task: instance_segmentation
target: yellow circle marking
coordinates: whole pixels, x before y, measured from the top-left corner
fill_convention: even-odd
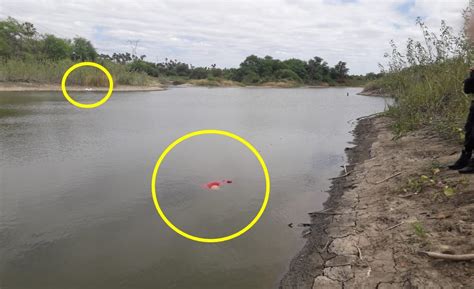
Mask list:
[[[112,94],[113,90],[113,79],[110,73],[106,68],[99,64],[94,62],[82,62],[74,65],[69,68],[65,73],[62,78],[61,87],[63,94],[68,101],[76,107],[88,109],[95,108],[105,103],[109,99]],[[102,71],[106,76],[108,80],[109,84],[109,88],[107,93],[102,99],[97,102],[89,104],[85,104],[74,100],[68,93],[66,87],[66,81],[71,72],[76,69],[85,66],[94,67]]]
[[[270,190],[270,179],[267,167],[263,159],[256,149],[246,140],[230,132],[219,130],[201,130],[192,132],[185,135],[176,140],[166,148],[157,161],[153,172],[151,186],[152,197],[159,216],[163,219],[167,226],[180,235],[188,239],[199,242],[208,243],[217,243],[227,241],[236,238],[240,236],[252,228],[259,220],[266,208],[269,200]],[[249,224],[237,232],[226,236],[215,238],[205,238],[192,235],[183,231],[174,225],[165,215],[159,204],[156,191],[156,177],[157,179],[159,169],[166,156],[175,146],[184,141],[195,136],[202,135],[207,135],[209,134],[226,136],[238,141],[244,145],[255,155],[261,166],[264,173],[265,181],[265,194],[263,202],[257,214]]]

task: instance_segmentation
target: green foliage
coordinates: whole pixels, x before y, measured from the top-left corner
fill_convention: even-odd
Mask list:
[[[208,77],[209,73],[208,74],[208,69],[203,67],[199,67],[192,69],[192,70],[189,76],[190,76],[191,79],[205,79]]]
[[[469,60],[473,54],[464,33],[454,34],[451,28],[443,21],[441,25],[441,29],[438,34],[432,33],[420,19],[416,21],[424,37],[424,41],[420,42],[408,39],[405,53],[401,52],[396,44],[392,40],[391,44],[392,52],[384,56],[388,59],[388,70],[382,67],[383,77],[370,83],[366,90],[374,90],[378,89],[384,93],[395,97],[395,104],[390,108],[389,113],[395,120],[394,129],[398,135],[417,128],[428,125],[435,127],[442,135],[459,138],[459,130],[465,118],[470,100],[470,97],[463,93],[463,80],[468,76]]]
[[[27,60],[17,59],[9,59],[1,61],[0,70],[0,81],[23,82],[52,83],[59,83],[64,73],[73,63],[71,60],[67,59],[59,61],[44,60],[44,61]]]
[[[150,76],[157,77],[159,76],[159,72],[157,71],[156,66],[152,63],[143,60],[137,59],[134,60],[134,61],[130,63],[128,67],[130,71],[144,73]]]
[[[48,59],[55,60],[59,60],[68,58],[72,52],[72,47],[70,41],[58,38],[53,35],[45,34],[43,41],[43,52]]]
[[[98,55],[96,50],[93,46],[90,41],[84,38],[78,37],[77,37],[73,39],[72,50],[72,56],[71,56],[73,60],[88,61],[95,61]]]
[[[89,40],[78,37],[71,40],[59,38],[49,34],[42,35],[37,33],[33,25],[27,22],[21,23],[10,17],[5,20],[0,21],[0,81],[25,82],[48,83],[59,83],[65,71],[76,62],[85,61],[97,61],[110,70],[116,84],[133,85],[143,85],[151,81],[147,74],[152,75],[153,71],[148,68],[149,63],[141,63],[137,57],[133,58],[135,62],[129,66],[115,63],[111,57],[98,57],[96,50]],[[68,84],[73,85],[102,86],[109,85],[103,73],[95,69],[81,68],[72,73],[68,80]],[[118,59],[119,55],[113,55]]]
[[[366,76],[349,76],[346,63],[341,61],[333,67],[329,67],[327,63],[321,57],[315,57],[307,61],[293,58],[281,61],[270,56],[260,57],[251,54],[242,62],[238,68],[225,69],[217,68],[214,63],[209,67],[195,67],[177,60],[167,59],[160,63],[153,63],[145,60],[145,55],[138,56],[130,53],[114,53],[110,55],[103,54],[99,55],[90,41],[84,38],[64,39],[48,34],[38,34],[33,24],[27,22],[21,23],[12,18],[0,21],[0,60],[5,64],[0,69],[0,80],[9,81],[45,82],[50,83],[58,81],[58,75],[62,75],[68,65],[83,61],[94,61],[104,63],[112,67],[118,75],[113,76],[119,79],[118,83],[123,84],[145,82],[150,79],[146,76],[156,77],[178,83],[185,81],[200,80],[196,82],[200,85],[226,85],[237,82],[252,85],[269,83],[276,84],[286,87],[304,84],[311,85],[362,85],[366,80]],[[89,77],[85,73],[86,69],[79,72],[76,81],[73,76],[70,82],[80,85],[104,85],[105,78],[93,78],[98,77],[96,73],[91,71]]]
[[[334,72],[333,72],[335,77],[333,78],[340,80],[342,80],[348,77],[348,74],[349,70],[346,65],[347,65],[346,62],[339,61],[335,66],[334,68]]]
[[[278,80],[284,80],[291,81],[302,82],[302,80],[297,73],[296,74],[293,70],[287,69],[281,69],[275,72],[275,78]]]
[[[235,70],[231,79],[236,81],[255,84],[260,83],[280,81],[293,81],[313,85],[322,84],[347,83],[352,79],[348,74],[348,69],[345,62],[339,62],[335,67],[331,68],[319,57],[315,57],[307,62],[299,59],[290,59],[282,61],[274,59],[270,56],[266,56],[262,58],[252,55],[246,58],[240,65],[239,69]]]
[[[329,75],[330,69],[327,63],[322,58],[318,57],[314,57],[314,58],[309,60],[308,63],[307,70],[308,68],[308,73],[309,81],[314,83],[315,82],[319,82],[328,81],[329,79]]]
[[[421,238],[425,238],[427,235],[427,233],[425,229],[421,223],[417,221],[417,222],[412,223],[412,226],[414,230],[416,235]]]
[[[59,61],[47,60],[30,60],[10,59],[8,60],[3,60],[0,65],[0,81],[40,83],[60,83],[60,82],[65,71],[75,63],[69,59],[64,59]],[[123,85],[145,85],[152,81],[149,77],[142,73],[134,72],[130,72],[125,66],[108,61],[103,61],[100,63],[107,68],[113,76],[115,83]],[[108,81],[103,73],[97,69],[84,67],[76,70],[72,73],[68,79],[68,85],[104,86],[108,86]]]
[[[444,202],[448,199],[453,196],[458,192],[465,188],[468,182],[462,181],[453,181],[447,178],[440,174],[441,170],[440,168],[440,164],[436,163],[432,163],[431,169],[429,173],[412,178],[409,179],[403,190],[408,196],[422,194],[440,202]]]
[[[34,53],[37,48],[35,46],[37,34],[36,30],[32,24],[28,22],[20,23],[13,18],[9,17],[6,20],[0,21],[0,57],[6,58],[15,57],[24,57],[30,53]]]
[[[258,74],[254,71],[251,71],[251,70],[246,73],[245,74],[242,79],[242,82],[246,84],[257,84],[260,80],[260,78]]]
[[[287,68],[277,70],[275,74],[276,74],[277,79],[283,79],[287,78],[293,80],[301,81],[301,83],[304,78],[305,80],[309,78],[307,61],[306,63],[305,61],[298,59],[290,59],[283,61],[283,65]],[[283,77],[280,75],[283,71],[285,73],[290,77]],[[293,76],[298,76],[296,77]]]

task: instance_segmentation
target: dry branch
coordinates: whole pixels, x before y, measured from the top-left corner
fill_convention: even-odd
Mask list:
[[[339,213],[323,212],[312,212],[308,214],[311,215],[343,215],[343,213]]]
[[[332,241],[330,240],[329,239],[321,250],[320,252],[324,252],[330,243]]]
[[[351,171],[341,176],[333,178],[328,179],[330,180],[335,180],[339,179],[344,178],[350,175],[353,171]]]
[[[376,113],[369,115],[360,117],[355,120],[359,121],[365,119],[371,118],[379,115],[383,114],[383,112],[378,112],[380,113]]]
[[[362,260],[363,259],[361,250],[357,245],[353,245],[357,248],[360,260]]]
[[[456,255],[446,254],[434,252],[421,251],[417,254],[424,256],[428,256],[432,258],[439,259],[454,261],[467,261],[474,260],[474,254],[466,254]]]
[[[386,229],[386,231],[391,230],[405,223],[403,222],[400,223]]]
[[[375,183],[377,185],[387,181],[398,176],[402,174],[402,172],[399,172],[395,174],[384,179],[380,181]]]

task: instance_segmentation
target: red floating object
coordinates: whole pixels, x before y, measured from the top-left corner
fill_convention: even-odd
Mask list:
[[[210,182],[206,184],[207,188],[210,189],[219,189],[221,184],[221,183],[216,181],[214,182]]]
[[[212,190],[216,190],[220,189],[221,186],[225,184],[230,184],[233,182],[230,180],[223,180],[222,182],[216,181],[210,182],[204,185],[205,188]]]

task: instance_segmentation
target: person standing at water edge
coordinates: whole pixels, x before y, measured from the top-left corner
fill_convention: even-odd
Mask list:
[[[472,100],[471,103],[467,120],[465,126],[465,135],[464,148],[459,159],[453,165],[449,166],[450,169],[455,170],[459,170],[460,173],[468,174],[469,173],[474,173],[474,161],[472,158],[472,152],[474,148],[474,100]],[[470,77],[464,81],[464,92],[467,94],[474,94],[474,67],[471,67],[470,72]]]

